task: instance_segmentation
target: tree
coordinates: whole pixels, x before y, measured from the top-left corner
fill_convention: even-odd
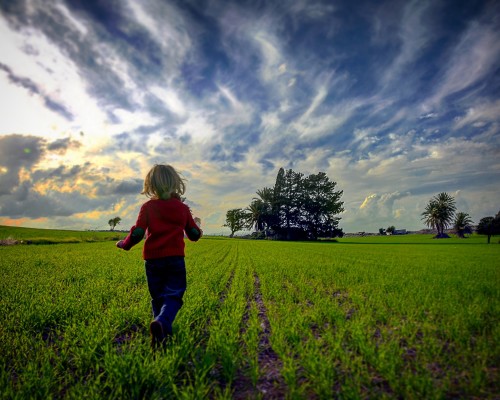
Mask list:
[[[264,218],[266,210],[266,205],[262,200],[258,199],[254,199],[251,203],[246,209],[247,215],[246,223],[246,227],[250,229],[255,229],[256,231],[260,231],[264,230],[265,223],[264,222]]]
[[[343,203],[340,199],[344,191],[335,191],[336,182],[330,181],[325,172],[320,172],[317,174],[311,174],[302,181],[301,187],[302,191],[300,204],[302,205],[300,216],[300,225],[308,234],[313,239],[320,237],[336,237],[337,228],[340,218],[335,216],[344,211]]]
[[[239,231],[245,228],[247,224],[247,216],[245,212],[241,208],[232,209],[226,212],[226,223],[222,226],[228,227],[231,231],[230,237],[232,238],[235,232]]]
[[[274,190],[271,188],[266,187],[264,188],[259,190],[258,189],[256,193],[264,203],[272,204],[274,200]]]
[[[442,192],[432,198],[427,205],[424,212],[422,214],[422,218],[427,226],[437,230],[436,238],[449,238],[444,232],[451,223],[455,214],[456,207],[454,198],[445,192]]]
[[[114,231],[114,228],[121,222],[121,218],[120,217],[116,217],[109,220],[108,223],[110,225],[111,231]]]
[[[386,230],[387,233],[392,235],[396,229],[395,226],[389,226]]]
[[[489,245],[491,237],[492,236],[500,234],[500,210],[495,217],[490,217],[492,216],[482,218],[479,223],[476,230],[478,234],[487,235],[487,241]]]
[[[464,212],[460,212],[456,214],[455,219],[453,224],[453,228],[456,235],[460,238],[464,238],[466,234],[471,234],[472,232],[472,228],[471,226],[473,222],[469,214]]]
[[[295,172],[290,169],[286,171],[280,167],[276,180],[274,191],[274,195],[273,214],[275,218],[273,229],[281,235],[290,238],[290,232],[294,229],[300,228],[300,211],[303,205],[303,174]]]
[[[275,205],[274,192],[273,188],[266,187],[255,192],[260,198],[254,198],[250,207],[251,214],[259,216],[250,223],[250,228],[255,226],[257,231],[263,231],[272,227],[275,223],[276,218],[275,216],[274,209]]]
[[[324,172],[307,176],[290,169],[286,171],[280,168],[273,188],[264,188],[256,192],[259,198],[254,198],[248,209],[250,217],[249,222],[249,228],[253,228],[259,231],[272,230],[278,237],[289,240],[296,239],[316,239],[320,237],[336,237],[344,234],[338,227],[339,218],[335,216],[343,211],[343,203],[340,199],[344,192],[335,190],[336,183],[330,180]]]

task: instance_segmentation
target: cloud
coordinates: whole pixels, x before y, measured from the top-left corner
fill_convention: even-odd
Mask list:
[[[42,98],[44,103],[47,108],[57,113],[66,119],[70,121],[74,118],[73,114],[62,104],[56,100],[53,99],[47,94],[43,92],[45,91],[29,78],[25,77],[21,77],[14,74],[12,70],[7,66],[1,63],[0,64],[0,70],[2,70],[6,73],[8,78],[10,82],[21,87],[26,90],[31,94],[38,95]]]
[[[371,203],[375,201],[376,198],[377,200],[377,195],[375,194],[370,194],[370,195],[366,197],[362,204],[361,203],[360,209],[364,209],[370,207]]]
[[[136,199],[142,188],[142,179],[117,179],[109,176],[109,170],[105,167],[98,167],[90,162],[49,167],[46,161],[53,156],[60,156],[70,149],[76,150],[80,149],[80,142],[67,138],[61,139],[50,142],[40,137],[16,134],[0,136],[0,215],[5,218],[16,219],[28,217],[34,219],[71,216],[96,210],[112,211],[116,202],[123,201],[136,205]]]
[[[127,180],[121,181],[113,180],[104,183],[100,182],[96,183],[95,187],[96,189],[96,195],[101,196],[115,196],[132,195],[130,194],[136,195],[142,191],[143,181],[142,179],[135,179],[131,180]]]
[[[60,152],[64,153],[67,150],[71,148],[72,149],[78,149],[81,145],[80,141],[73,140],[69,137],[65,138],[58,139],[52,142],[47,144],[47,150],[53,152]]]
[[[498,39],[500,33],[495,15],[498,15],[498,11],[487,9],[484,14],[479,18],[471,21],[466,31],[460,36],[459,41],[453,49],[443,69],[442,75],[434,93],[427,103],[425,107],[432,107],[439,104],[448,97],[458,92],[466,90],[480,90],[489,89],[477,84],[486,78],[492,78],[499,66],[500,52],[500,43]]]
[[[397,210],[394,210],[394,203],[398,200],[411,195],[411,193],[409,192],[402,193],[397,191],[392,193],[372,194],[368,195],[358,209],[365,211],[369,213],[374,213],[376,210],[376,214],[380,216],[395,215]]]
[[[11,194],[15,187],[19,185],[21,169],[29,170],[38,163],[45,151],[45,140],[39,137],[34,136],[12,135],[0,136],[0,196],[4,195]]]
[[[385,40],[393,40],[395,36],[400,44],[400,51],[386,70],[382,77],[383,86],[391,85],[392,90],[394,85],[401,80],[402,75],[405,75],[405,85],[399,89],[404,90],[406,86],[411,86],[415,83],[411,82],[419,77],[413,67],[414,62],[420,57],[433,40],[435,40],[434,33],[429,24],[430,19],[429,16],[435,11],[436,3],[411,1],[406,3],[402,10],[400,10],[399,25],[394,36],[394,31],[390,32],[384,32]],[[379,18],[385,19],[387,10],[384,7],[384,16]],[[394,6],[396,11],[399,7],[391,3],[391,7]],[[410,67],[412,71],[411,75],[407,75]]]
[[[481,128],[492,122],[497,121],[500,114],[500,100],[492,101],[482,100],[465,110],[465,114],[463,116],[455,118],[454,129],[460,129],[464,127],[471,126],[475,128]]]

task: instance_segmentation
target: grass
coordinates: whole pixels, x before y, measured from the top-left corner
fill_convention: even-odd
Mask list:
[[[105,231],[85,231],[63,230],[55,230],[31,228],[25,228],[0,225],[0,243],[7,244],[46,244],[69,243],[95,242],[117,240],[125,234],[119,232]]]
[[[295,399],[366,398],[495,398],[500,391],[498,368],[500,364],[500,271],[498,267],[499,245],[487,245],[485,238],[435,240],[428,236],[409,235],[401,237],[342,238],[336,243],[297,243],[203,238],[199,243],[187,243],[188,290],[174,327],[174,338],[163,354],[150,352],[148,330],[151,314],[140,245],[128,252],[117,250],[111,242],[0,247],[0,391],[1,399],[46,398],[187,398],[291,398]],[[33,232],[49,239],[53,232]]]

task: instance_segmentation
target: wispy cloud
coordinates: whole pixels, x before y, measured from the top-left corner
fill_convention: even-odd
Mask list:
[[[429,100],[430,104],[425,106],[430,107],[434,105],[439,105],[445,98],[461,91],[469,90],[473,93],[489,89],[485,83],[494,77],[495,71],[500,65],[500,42],[497,40],[500,34],[500,30],[496,25],[496,20],[489,21],[485,23],[475,20],[470,23],[467,30],[463,33],[458,43],[452,50],[450,56],[446,62],[442,75],[435,92]]]

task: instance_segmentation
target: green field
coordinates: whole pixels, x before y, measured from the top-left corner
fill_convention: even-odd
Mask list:
[[[29,243],[34,244],[48,244],[94,242],[110,240],[117,240],[122,234],[118,232],[106,231],[85,231],[63,230],[55,230],[31,228],[23,228],[0,225],[0,245],[4,243],[10,243],[14,241],[23,244]]]
[[[148,330],[151,314],[140,245],[129,252],[119,251],[110,241],[69,244],[0,246],[0,392],[3,399],[50,398],[143,399],[262,398],[318,399],[399,398],[498,398],[500,354],[500,245],[486,243],[486,238],[435,240],[428,236],[410,236],[347,238],[335,242],[295,243],[205,237],[197,243],[187,243],[188,290],[174,327],[174,338],[163,353],[151,352]]]

